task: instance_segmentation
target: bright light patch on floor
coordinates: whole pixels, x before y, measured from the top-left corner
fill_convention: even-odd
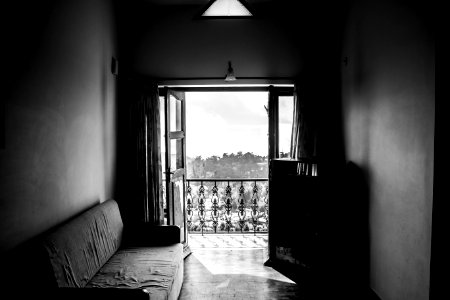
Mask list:
[[[288,278],[272,268],[264,266],[266,256],[263,249],[194,249],[192,255],[213,275],[246,275],[259,277],[294,284],[296,284]]]

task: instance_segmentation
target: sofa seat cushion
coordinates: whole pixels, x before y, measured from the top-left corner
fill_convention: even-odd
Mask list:
[[[125,248],[117,251],[111,258],[97,273],[86,286],[88,288],[116,288],[145,289],[150,295],[150,299],[169,299],[173,288],[180,284],[179,282],[180,278],[179,274],[183,269],[183,247],[181,243],[167,246],[153,247]]]

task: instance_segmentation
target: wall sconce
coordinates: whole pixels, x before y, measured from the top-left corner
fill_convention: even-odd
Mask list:
[[[225,81],[229,82],[231,81],[235,81],[236,79],[235,74],[234,76],[234,71],[231,64],[231,61],[229,61],[228,64],[228,68],[227,73],[225,79]]]
[[[111,73],[116,76],[118,76],[118,60],[114,57],[112,57],[111,60]]]

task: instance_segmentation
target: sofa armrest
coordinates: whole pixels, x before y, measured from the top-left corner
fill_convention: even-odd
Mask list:
[[[124,226],[123,239],[123,245],[130,247],[159,246],[168,245],[178,243],[180,243],[180,227],[176,225],[163,225],[141,224],[136,225]]]
[[[106,299],[111,300],[118,299],[149,299],[149,294],[146,290],[142,289],[135,289],[113,288],[75,288],[63,287],[54,289],[48,292],[45,298],[50,299],[78,299]]]

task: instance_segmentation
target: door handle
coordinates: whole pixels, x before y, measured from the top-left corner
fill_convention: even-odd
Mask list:
[[[168,172],[164,172],[162,173],[169,174],[174,174],[174,172],[170,171]]]

